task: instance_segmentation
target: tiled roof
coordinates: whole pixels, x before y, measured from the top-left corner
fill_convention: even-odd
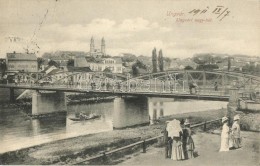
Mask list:
[[[61,66],[67,66],[67,63],[69,62],[65,61],[60,62],[62,63],[57,63]]]
[[[52,70],[52,71],[48,73],[48,75],[52,75],[63,71],[59,69],[56,69]]]
[[[74,60],[74,66],[79,67],[86,67],[88,65],[87,61],[85,57],[76,57]]]
[[[122,64],[122,60],[121,57],[115,57],[117,58],[112,57],[111,59],[114,59],[117,64]]]
[[[141,75],[149,73],[150,72],[146,70],[141,68],[136,68],[138,69],[138,73]]]
[[[46,72],[48,69],[52,67],[53,66],[48,66],[44,68],[45,69],[41,71],[43,72]]]
[[[92,70],[88,67],[67,67],[68,71],[71,72],[91,72]]]
[[[30,60],[37,61],[37,58],[35,54],[33,53],[27,53],[29,54],[25,53],[7,53],[7,59],[10,60]]]

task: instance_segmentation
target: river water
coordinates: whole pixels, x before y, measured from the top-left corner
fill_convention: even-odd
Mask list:
[[[147,107],[142,107],[138,110],[136,109],[138,105],[143,105],[143,101],[127,104],[127,113],[114,116],[115,109],[114,102],[110,102],[89,104],[80,104],[67,106],[67,116],[62,118],[49,120],[45,119],[39,120],[36,119],[32,120],[27,117],[25,113],[16,109],[0,108],[0,153],[2,153],[36,145],[53,141],[67,138],[113,130],[113,126],[116,122],[115,118],[119,118],[128,123],[130,122],[150,120],[151,124],[155,120],[162,116],[172,115],[174,114],[203,111],[214,109],[226,108],[227,104],[226,102],[212,101],[182,100],[155,98],[149,98],[148,100]],[[75,113],[83,111],[86,114],[95,113],[101,115],[101,118],[87,121],[79,122],[71,121],[69,118],[75,117]]]

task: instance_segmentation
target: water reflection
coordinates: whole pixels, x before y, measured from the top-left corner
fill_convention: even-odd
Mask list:
[[[36,119],[32,120],[28,119],[24,113],[14,109],[10,110],[1,108],[0,113],[0,153],[40,144],[56,140],[88,134],[96,133],[100,132],[113,130],[112,122],[113,102],[108,103],[90,104],[73,105],[67,106],[67,116],[58,117],[50,119]],[[75,113],[81,111],[87,114],[94,113],[101,115],[101,118],[82,122],[75,122],[68,119],[71,117],[75,117]]]
[[[227,106],[227,102],[217,101],[213,101],[193,100],[184,100],[180,99],[176,100],[176,99],[156,98],[149,98],[148,100],[148,104],[149,114],[151,118],[151,123],[153,123],[161,117],[169,115],[179,114],[183,113],[196,112],[218,109],[224,108]]]
[[[64,132],[66,127],[66,116],[61,116],[63,117],[59,117],[50,119],[35,119],[31,121],[31,127],[33,135],[33,136],[43,134],[57,132]]]

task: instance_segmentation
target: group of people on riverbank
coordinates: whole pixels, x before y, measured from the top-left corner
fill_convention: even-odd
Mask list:
[[[190,126],[190,122],[187,118],[184,123],[183,123],[178,120],[175,119],[171,121],[168,121],[165,130],[164,134],[165,152],[165,158],[169,158],[173,160],[185,160],[189,159],[194,158],[195,150],[195,146],[194,142],[192,138],[192,134]],[[234,118],[233,124],[230,130],[228,123],[228,118],[223,116],[222,121],[223,125],[222,129],[221,138],[220,152],[227,151],[231,149],[236,149],[241,147],[240,126],[239,122],[240,118],[237,114]]]
[[[167,122],[167,125],[165,129],[164,135],[165,145],[166,143],[165,152],[165,156],[166,158],[170,158],[173,160],[183,160],[195,157],[193,155],[195,147],[191,134],[190,123],[188,119],[186,119],[184,123],[182,123],[178,120],[174,119],[174,120]]]
[[[221,141],[220,152],[229,151],[231,149],[237,149],[241,147],[240,127],[239,120],[240,122],[240,118],[239,115],[235,115],[233,120],[233,124],[231,128],[231,130],[228,125],[229,119],[227,117],[223,117],[222,120],[223,125],[221,135]]]

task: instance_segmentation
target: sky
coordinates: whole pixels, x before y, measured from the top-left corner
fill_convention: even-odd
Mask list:
[[[209,1],[203,0],[108,0],[12,0],[8,1],[4,0],[0,0],[0,58],[6,57],[6,52],[24,52],[27,48],[30,52],[34,52],[40,57],[44,52],[65,51],[89,51],[90,39],[93,36],[95,40],[95,47],[100,49],[101,39],[104,36],[106,43],[106,50],[107,54],[114,56],[124,53],[131,53],[139,55],[151,56],[153,48],[162,49],[164,56],[172,58],[184,58],[191,57],[197,53],[245,54],[251,56],[260,56],[260,0],[213,0]],[[198,20],[204,20],[203,24]]]

